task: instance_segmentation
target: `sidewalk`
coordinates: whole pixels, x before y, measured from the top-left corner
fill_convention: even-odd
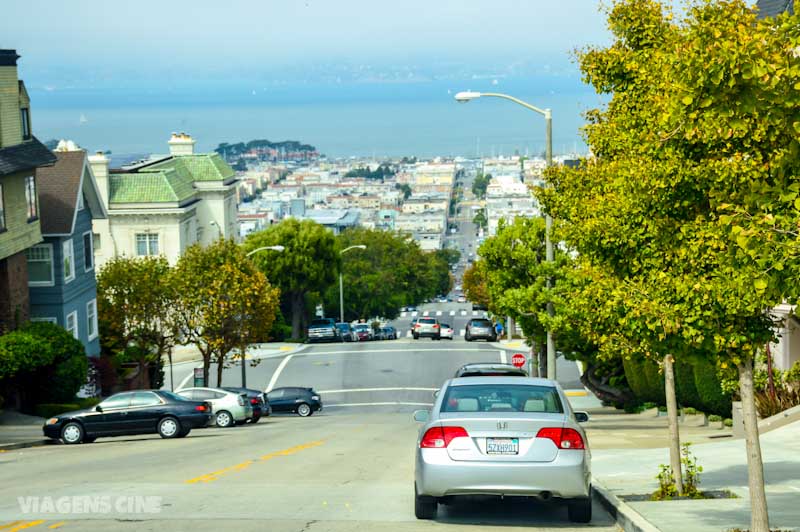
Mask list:
[[[718,429],[700,426],[701,415],[694,420],[687,416],[687,421],[681,424],[681,441],[693,443],[691,449],[703,471],[700,476],[700,490],[729,490],[740,497],[736,499],[709,499],[682,501],[642,502],[626,502],[627,506],[655,528],[627,526],[625,530],[651,530],[691,532],[719,532],[738,527],[748,530],[750,523],[746,458],[744,440],[730,437],[730,429]],[[600,496],[606,490],[620,500],[629,495],[645,495],[653,492],[659,487],[655,478],[659,465],[668,463],[666,417],[654,417],[652,412],[634,415],[614,414],[604,409],[594,415],[586,427],[592,450],[592,467],[595,483],[600,485]],[[790,530],[800,525],[800,420],[761,435],[761,442],[767,488],[767,497],[772,529]]]
[[[42,427],[45,419],[33,416],[30,416],[13,411],[0,411],[0,452],[19,448],[35,446],[43,444],[50,440],[43,436]]]

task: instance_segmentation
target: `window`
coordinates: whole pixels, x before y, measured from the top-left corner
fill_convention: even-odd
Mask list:
[[[39,244],[27,249],[26,251],[28,266],[29,286],[54,286],[54,280],[53,249],[52,244]]]
[[[104,401],[100,403],[100,407],[104,410],[116,409],[121,408],[125,408],[129,407],[132,398],[135,393],[121,393],[110,397]]]
[[[83,233],[84,255],[84,261],[85,271],[93,270],[94,265],[94,255],[93,236],[91,231]]]
[[[522,412],[563,413],[563,408],[556,388],[547,386],[512,385],[502,384],[483,384],[479,385],[449,386],[442,403],[441,412]]]
[[[153,406],[161,404],[161,400],[159,399],[157,395],[151,392],[135,392],[132,399],[131,404],[132,407]]]
[[[66,325],[65,329],[72,334],[75,339],[79,339],[78,323],[77,316],[77,312],[73,311],[66,316]]]
[[[38,203],[36,191],[35,178],[34,176],[27,176],[25,179],[25,188],[28,222],[35,221],[38,217]]]
[[[62,253],[64,280],[67,283],[75,279],[74,253],[73,242],[70,238],[62,243]]]
[[[87,331],[88,339],[92,340],[97,337],[98,333],[97,314],[97,302],[95,298],[87,303],[86,307],[87,321]]]
[[[3,188],[2,184],[0,184],[0,232],[6,231],[5,212],[4,207]]]
[[[96,250],[100,250],[101,248],[101,241],[100,234],[96,233],[93,233],[93,243],[93,249]]]
[[[28,140],[31,138],[30,117],[30,113],[28,108],[21,108],[20,110],[22,134],[23,140]]]
[[[151,256],[159,254],[159,238],[157,234],[144,233],[146,234],[136,234],[136,252],[137,256]]]

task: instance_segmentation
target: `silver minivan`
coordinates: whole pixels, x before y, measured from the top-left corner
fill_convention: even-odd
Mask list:
[[[217,426],[221,428],[230,427],[238,423],[244,423],[253,416],[252,407],[244,394],[216,388],[194,387],[181,389],[175,393],[189,400],[206,401],[212,405],[212,418]]]

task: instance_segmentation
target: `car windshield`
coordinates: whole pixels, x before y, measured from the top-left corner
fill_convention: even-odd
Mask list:
[[[369,331],[369,326],[365,324],[355,325],[355,330],[360,332],[363,331]]]
[[[477,384],[475,385],[449,386],[442,401],[441,412],[516,412],[563,413],[563,407],[556,388],[548,386],[496,384]]]
[[[328,320],[323,319],[319,319],[317,320],[313,320],[310,325],[310,327],[317,327],[330,326],[332,323]]]
[[[168,391],[163,390],[159,393],[164,397],[178,401],[184,401],[189,400],[177,394],[169,391]]]
[[[473,326],[486,327],[491,327],[492,325],[491,321],[484,319],[479,319],[471,321]]]

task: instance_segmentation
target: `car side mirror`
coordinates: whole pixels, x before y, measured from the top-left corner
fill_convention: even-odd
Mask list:
[[[435,398],[439,398],[438,397],[440,393],[440,390],[435,390],[433,393],[433,397]]]
[[[430,411],[426,410],[418,410],[414,412],[413,417],[414,421],[421,423],[427,422],[430,418]]]
[[[588,413],[584,411],[575,411],[574,414],[575,418],[579,423],[588,422],[590,418]]]
[[[103,412],[103,410],[102,408],[99,404],[95,406],[95,411],[99,412]]]

